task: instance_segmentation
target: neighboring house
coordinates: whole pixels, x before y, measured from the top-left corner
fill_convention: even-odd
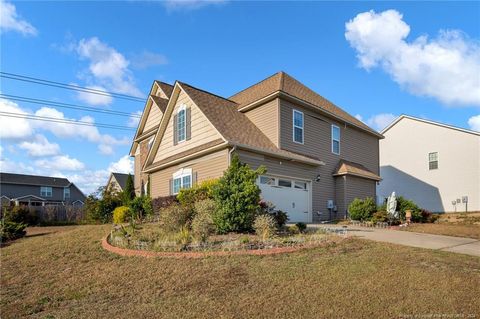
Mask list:
[[[83,205],[85,200],[85,195],[72,183],[68,179],[64,178],[5,173],[0,173],[0,193],[2,201],[2,205],[9,203],[11,205],[43,206],[48,205],[65,205],[69,204],[76,205]]]
[[[381,132],[386,138],[380,142],[380,171],[383,179],[377,188],[378,197],[385,198],[394,190],[397,194],[412,200],[422,207],[433,212],[480,211],[480,132],[476,132],[410,116],[402,115]]]
[[[269,171],[257,181],[262,191],[262,197],[288,213],[291,221],[311,222],[345,217],[348,204],[355,198],[376,197],[376,184],[379,179],[379,140],[383,136],[282,71],[228,98],[221,97],[178,81],[172,86],[158,81],[154,82],[135,136],[130,155],[135,157],[135,190],[141,195],[149,177],[151,197],[171,195],[200,181],[220,177],[229,165],[233,153],[238,154],[241,161],[255,168],[264,164]]]
[[[123,192],[126,186],[127,181],[129,174],[115,173],[111,172],[109,179],[106,186],[106,189],[115,192]],[[134,178],[134,176],[131,177]]]

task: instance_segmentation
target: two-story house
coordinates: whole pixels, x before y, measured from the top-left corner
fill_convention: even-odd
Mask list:
[[[376,197],[376,184],[379,180],[379,140],[383,136],[284,72],[280,72],[227,98],[213,94],[178,81],[172,86],[158,81],[154,82],[134,139],[130,154],[135,157],[135,186],[137,193],[144,193],[148,182],[152,197],[171,195],[200,181],[220,177],[229,165],[233,153],[238,154],[241,161],[255,168],[265,164],[268,173],[258,179],[263,199],[272,202],[277,208],[288,212],[291,221],[313,222],[345,217],[348,205],[354,198]]]
[[[34,206],[57,205],[65,205],[69,204],[83,206],[85,199],[85,195],[72,183],[68,179],[64,178],[41,176],[7,173],[0,173],[0,195],[2,199],[2,205],[19,205]]]
[[[433,212],[453,212],[480,211],[480,132],[477,132],[432,121],[406,115],[402,115],[382,131],[385,137],[380,143],[380,169],[383,180],[378,186],[377,190],[380,200],[390,195],[394,191],[400,195],[412,200],[420,206]]]

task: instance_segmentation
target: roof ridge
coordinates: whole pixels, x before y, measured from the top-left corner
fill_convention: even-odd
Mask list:
[[[191,88],[204,93],[207,94],[208,94],[221,99],[227,101],[236,105],[238,105],[239,104],[227,98],[221,96],[214,93],[212,93],[203,89],[201,89],[197,87],[191,85],[187,83],[179,81],[176,81],[181,85],[185,85]]]
[[[237,92],[229,97],[229,99],[257,85],[264,82],[277,75],[283,73],[283,71],[279,71],[266,78],[249,86],[242,90]]]
[[[6,174],[22,176],[40,177],[48,178],[59,179],[64,179],[68,181],[69,181],[68,178],[64,177],[49,176],[41,175],[22,174],[17,173],[1,172],[0,173],[1,174]]]

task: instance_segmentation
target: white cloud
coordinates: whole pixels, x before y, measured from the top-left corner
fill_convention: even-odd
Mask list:
[[[4,116],[0,114],[0,136],[4,139],[23,139],[28,137],[33,134],[33,129],[31,125],[31,121],[26,119],[10,117],[11,116]],[[0,99],[0,112],[14,113],[26,115],[29,112],[24,111],[19,105],[11,101],[4,99]]]
[[[480,105],[480,46],[478,41],[470,39],[463,33],[457,30],[441,30],[436,38],[430,39],[426,36],[419,37],[413,41],[407,42],[406,39],[410,32],[410,26],[404,22],[402,14],[395,10],[389,10],[378,13],[371,11],[358,14],[355,18],[346,23],[345,37],[356,51],[360,66],[368,70],[379,66],[392,77],[394,81],[413,94],[432,97],[448,105]]]
[[[38,32],[30,23],[20,17],[16,11],[16,7],[13,4],[3,0],[0,0],[0,32],[4,32],[13,31],[19,32],[23,35],[31,35],[35,36]]]
[[[58,144],[49,142],[46,137],[40,134],[37,134],[33,141],[24,141],[19,144],[19,148],[26,150],[29,156],[36,157],[49,156],[58,155],[60,152],[60,147]]]
[[[93,79],[97,86],[101,86],[112,92],[132,95],[139,97],[144,96],[136,86],[132,73],[129,67],[130,62],[126,59],[124,55],[117,51],[116,49],[101,41],[96,36],[88,39],[81,39],[76,46],[76,51],[80,58],[85,59],[89,61],[89,74]]]
[[[114,153],[113,147],[111,145],[101,144],[98,147],[99,150],[101,154],[108,155],[110,155]]]
[[[77,92],[77,97],[79,100],[88,104],[97,106],[100,105],[109,105],[112,103],[113,99],[111,95],[107,93],[106,89],[100,86],[94,86],[96,85],[92,86],[86,86],[87,88],[96,90],[101,91],[105,93],[105,95],[101,94],[90,93],[86,92],[80,91]],[[72,84],[75,85],[77,84]]]
[[[133,113],[132,114],[129,118],[127,125],[130,127],[137,127],[139,123],[141,115],[142,115],[142,111],[137,111]]]
[[[168,64],[168,60],[167,59],[164,55],[144,50],[142,53],[134,55],[131,60],[132,68],[139,69],[144,69],[148,68],[152,66],[163,65]]]
[[[468,123],[468,124],[472,130],[480,132],[480,115],[476,115],[469,118]]]
[[[371,127],[378,131],[381,131],[395,120],[397,117],[396,115],[389,113],[381,113],[372,116],[365,121],[364,121],[362,116],[359,114],[355,115],[355,116],[358,120],[362,121]]]
[[[208,5],[215,5],[224,4],[228,1],[224,0],[165,0],[167,1],[163,1],[164,6],[166,7],[168,11],[183,10],[193,10],[198,9],[204,7]]]
[[[55,170],[64,171],[62,170],[70,171],[74,171],[83,170],[85,167],[84,163],[74,158],[72,158],[67,155],[59,155],[51,158],[38,160],[34,162],[35,166],[42,170]]]
[[[132,159],[127,155],[125,155],[116,162],[111,163],[108,168],[108,171],[111,172],[125,173],[125,174],[129,173],[133,173],[134,167],[134,163]]]

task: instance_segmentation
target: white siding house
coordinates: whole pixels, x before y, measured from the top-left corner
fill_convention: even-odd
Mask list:
[[[480,211],[480,132],[476,132],[418,118],[402,115],[381,132],[385,137],[380,143],[380,173],[382,180],[377,187],[377,193],[380,199],[388,196],[393,190],[397,194],[412,200],[420,206],[433,212],[449,212]],[[468,203],[464,202],[468,197]]]

